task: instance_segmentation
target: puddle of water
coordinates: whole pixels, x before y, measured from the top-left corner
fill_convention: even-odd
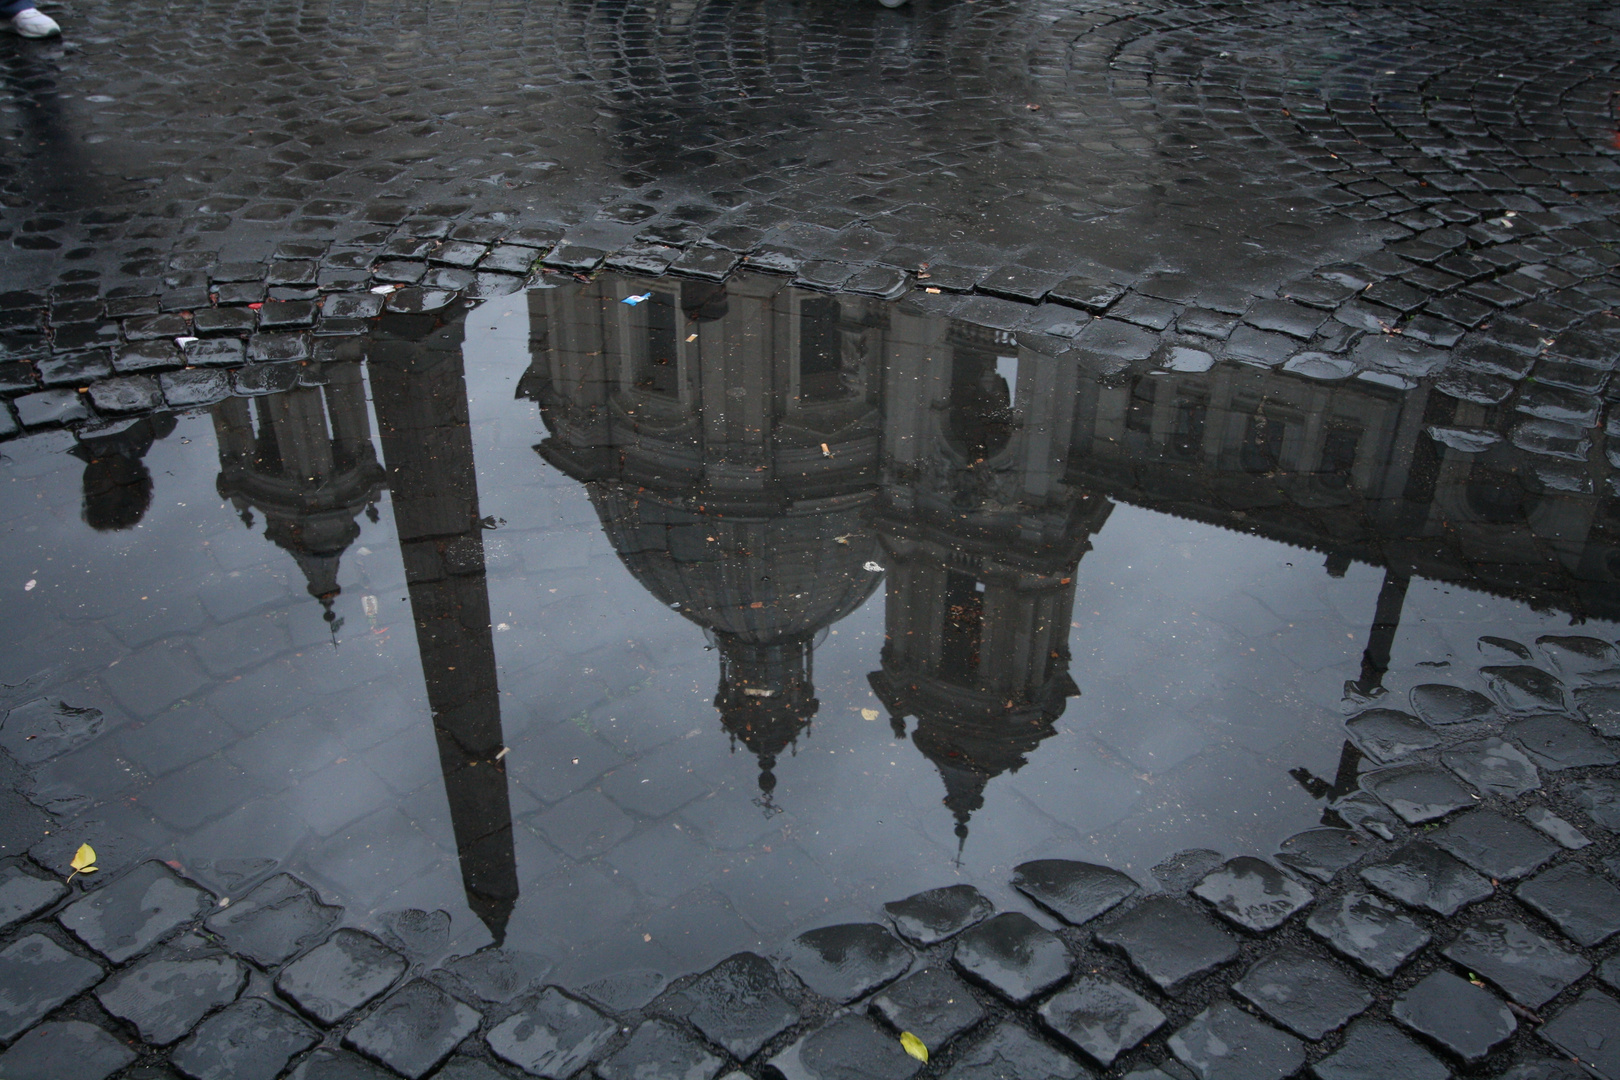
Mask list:
[[[791,290],[780,279],[742,278],[725,285],[608,276],[491,301],[444,320],[393,318],[294,390],[91,433],[38,435],[6,445],[0,580],[8,591],[0,744],[32,770],[31,798],[63,822],[50,843],[94,842],[112,858],[167,857],[227,896],[278,866],[311,881],[364,926],[406,907],[451,912],[453,952],[496,940],[552,958],[570,980],[636,967],[681,972],[824,922],[871,918],[882,902],[959,880],[1004,900],[1011,866],[1044,855],[1107,862],[1149,882],[1154,864],[1188,847],[1260,853],[1321,817],[1356,769],[1340,722],[1373,698],[1402,707],[1412,684],[1473,681],[1482,633],[1530,640],[1587,618],[1587,632],[1614,637],[1615,500],[1606,475],[1549,477],[1505,441],[1473,454],[1430,439],[1430,425],[1505,429],[1510,420],[1429,392],[1230,365],[1199,372],[1112,371],[919,306]]]

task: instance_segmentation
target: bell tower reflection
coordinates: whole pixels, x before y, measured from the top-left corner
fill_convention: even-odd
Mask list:
[[[341,591],[337,580],[341,556],[361,533],[356,518],[363,510],[373,522],[377,519],[376,504],[384,483],[383,471],[375,456],[359,361],[353,359],[304,369],[316,385],[300,386],[267,397],[227,398],[211,408],[222,467],[216,485],[220,496],[231,503],[249,526],[256,511],[265,517],[265,536],[292,557],[305,576],[308,592],[318,599],[334,636],[343,623],[333,607]]]
[[[759,760],[759,805],[773,813],[777,761],[794,747],[820,707],[814,691],[813,654],[818,635],[861,605],[881,578],[866,566],[879,552],[866,512],[877,487],[882,304],[861,298],[823,296],[786,289],[780,278],[741,277],[724,286],[699,282],[606,277],[579,288],[530,294],[535,356],[520,391],[539,403],[550,437],[536,448],[547,461],[586,485],[605,531],[627,568],[658,600],[700,626],[719,653],[719,683],[714,702],[726,732]]]
[[[1077,565],[1113,507],[1105,498],[1063,485],[1077,365],[1043,356],[992,329],[907,316],[902,310],[894,315],[883,460],[884,484],[875,512],[888,566],[882,666],[869,683],[889,711],[897,738],[905,736],[907,716],[917,719],[910,739],[939,769],[960,845],[966,841],[971,815],[983,805],[985,788],[996,775],[1020,769],[1079,690],[1069,673],[1068,639]]]

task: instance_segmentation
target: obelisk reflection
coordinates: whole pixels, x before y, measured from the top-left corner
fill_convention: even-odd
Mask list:
[[[519,893],[507,779],[499,754],[504,745],[468,403],[461,350],[463,327],[460,318],[439,326],[431,316],[385,316],[370,345],[371,383],[419,651],[468,905],[500,944]]]

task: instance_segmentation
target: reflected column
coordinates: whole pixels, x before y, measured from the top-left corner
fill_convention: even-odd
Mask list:
[[[507,781],[499,756],[504,744],[463,358],[461,318],[440,326],[432,316],[387,316],[382,320],[370,350],[372,390],[418,644],[468,905],[501,944],[519,893]]]

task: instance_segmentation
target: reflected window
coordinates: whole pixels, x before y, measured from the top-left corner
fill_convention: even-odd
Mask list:
[[[1132,380],[1131,393],[1125,420],[1127,430],[1145,433],[1152,432],[1152,423],[1158,388],[1157,382],[1150,376],[1140,376]]]
[[[1266,473],[1274,471],[1279,465],[1286,426],[1283,421],[1268,418],[1258,413],[1250,417],[1240,451],[1240,467],[1245,471],[1253,473]]]
[[[646,302],[639,306],[639,312],[645,320],[645,352],[640,362],[635,384],[638,389],[669,397],[679,397],[677,346],[677,314],[673,294],[654,292]]]
[[[985,460],[1004,449],[1010,442],[1013,430],[1012,389],[1003,373],[1002,358],[963,348],[958,351],[953,361],[948,431],[952,447],[973,462]]]
[[[255,431],[254,452],[254,464],[261,471],[273,474],[280,474],[282,470],[282,457],[277,433],[270,414],[271,402],[268,396],[252,398],[252,420]]]
[[[946,607],[941,645],[941,677],[963,685],[975,685],[979,668],[984,610],[984,585],[971,576],[950,571],[946,583]]]
[[[1201,397],[1182,395],[1175,400],[1172,418],[1172,427],[1169,443],[1170,450],[1180,458],[1197,458],[1202,450],[1208,409],[1206,400]]]
[[[1526,491],[1518,474],[1513,470],[1477,465],[1470,472],[1466,487],[1466,500],[1469,508],[1481,521],[1492,524],[1511,524],[1526,520],[1537,500],[1535,495]]]
[[[1320,477],[1324,486],[1341,489],[1349,487],[1361,434],[1360,430],[1342,425],[1334,425],[1327,430],[1323,445],[1319,468]]]
[[[833,297],[809,297],[801,303],[799,321],[799,396],[802,401],[812,402],[836,399],[844,395],[841,321],[842,311],[839,301]]]

